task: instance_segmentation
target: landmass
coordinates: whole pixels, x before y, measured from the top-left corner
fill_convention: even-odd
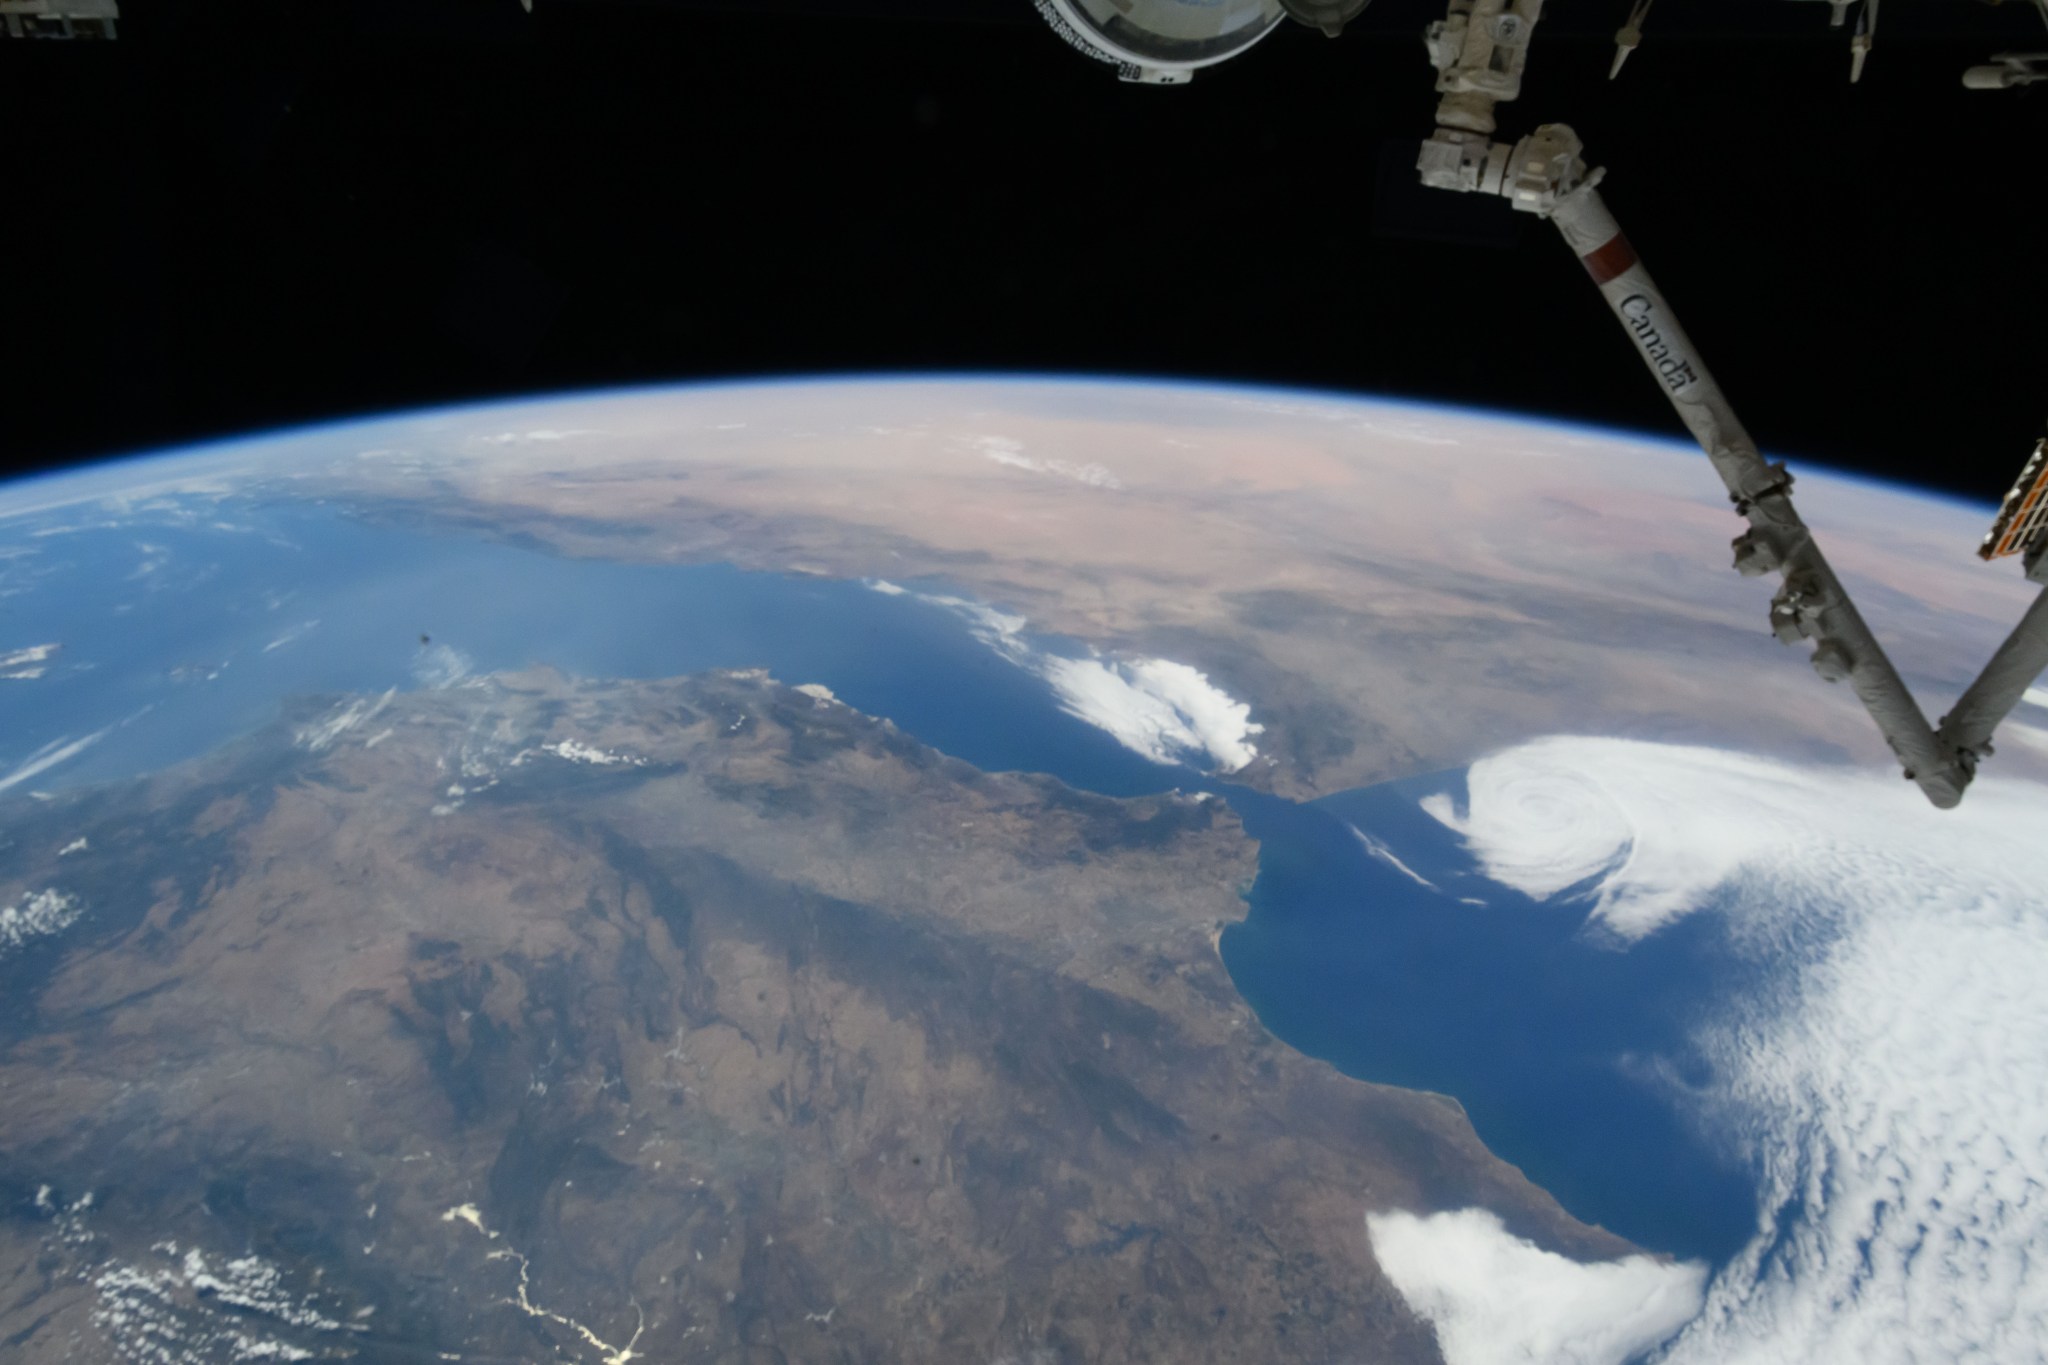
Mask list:
[[[379,449],[336,457],[331,441],[280,451],[278,489],[336,497],[367,516],[460,530],[558,554],[940,584],[1117,658],[1166,659],[1197,669],[1262,725],[1258,760],[1231,779],[1300,800],[1467,763],[1539,733],[1642,734],[1811,762],[1891,768],[1893,760],[1849,690],[1823,686],[1766,628],[1768,588],[1728,572],[1728,540],[1741,528],[1704,457],[1537,422],[1240,391],[1074,384],[856,381],[571,398],[379,427]],[[1953,506],[1841,480],[1810,480],[1803,505],[1904,675],[1933,710],[1965,687],[2031,599],[2028,584],[1976,561],[1977,519]],[[2015,744],[1999,771],[2048,774],[2039,756]]]
[[[1436,1340],[1374,1264],[1366,1214],[1485,1207],[1539,1246],[1584,1260],[1632,1254],[1623,1240],[1579,1223],[1481,1144],[1454,1100],[1351,1080],[1274,1040],[1235,992],[1215,949],[1256,869],[1256,849],[1226,803],[1196,794],[1113,801],[1035,775],[981,773],[812,688],[741,672],[650,682],[587,682],[534,670],[423,692],[305,701],[271,727],[161,775],[0,806],[0,905],[43,909],[0,958],[0,1348],[25,1365],[74,1360],[659,1361],[1437,1361]]]

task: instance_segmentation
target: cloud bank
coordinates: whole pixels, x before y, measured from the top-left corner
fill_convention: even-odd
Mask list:
[[[1413,1309],[1433,1324],[1447,1365],[1621,1365],[1664,1342],[1699,1312],[1707,1268],[1697,1263],[1671,1263],[1640,1255],[1601,1263],[1583,1263],[1546,1251],[1510,1233],[1495,1214],[1474,1208],[1421,1217],[1403,1212],[1370,1215],[1367,1220],[1373,1250],[1387,1276]]]
[[[1521,746],[1473,766],[1464,810],[1436,800],[1430,812],[1462,833],[1487,875],[1536,897],[1578,894],[1590,904],[1589,926],[1620,949],[1688,914],[1716,914],[1733,949],[1767,970],[1695,1030],[1713,1080],[1670,1096],[1759,1172],[1758,1234],[1710,1284],[1704,1310],[1659,1359],[1674,1364],[2040,1360],[2048,1327],[2048,1141],[2048,787],[1987,779],[1957,812],[1935,812],[1897,778],[1840,769],[1801,768],[1721,751],[1569,737]]]
[[[1096,659],[1080,660],[1043,656],[1040,670],[1058,694],[1063,710],[1110,733],[1125,746],[1158,763],[1203,762],[1224,773],[1240,771],[1258,755],[1249,738],[1265,728],[1249,720],[1250,708],[1214,686],[1204,674],[1186,664],[1154,659],[1119,662]]]
[[[1134,752],[1161,764],[1189,764],[1225,774],[1243,769],[1259,755],[1251,739],[1265,730],[1250,718],[1250,704],[1235,700],[1194,667],[1169,660],[1146,658],[1069,658],[1038,649],[1025,638],[1028,619],[959,597],[913,593],[885,580],[872,580],[867,586],[888,596],[913,595],[962,617],[973,637],[1019,667],[1046,680],[1063,711],[1101,729]]]

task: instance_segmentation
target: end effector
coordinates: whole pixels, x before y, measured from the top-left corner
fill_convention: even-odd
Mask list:
[[[1603,172],[1585,166],[1582,142],[1568,126],[1551,123],[1513,144],[1497,143],[1484,134],[1441,127],[1421,147],[1416,167],[1426,187],[1506,197],[1515,209],[1548,217],[1564,196],[1581,187],[1598,185]]]

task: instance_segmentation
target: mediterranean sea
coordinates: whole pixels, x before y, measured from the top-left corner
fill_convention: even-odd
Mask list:
[[[1459,773],[1424,775],[1301,805],[1147,759],[1062,709],[1045,681],[980,640],[938,584],[890,594],[863,584],[711,566],[655,566],[570,558],[331,505],[230,499],[164,503],[127,515],[72,509],[0,521],[0,654],[54,643],[40,675],[0,681],[0,789],[11,795],[132,776],[187,759],[273,720],[288,697],[454,684],[464,676],[541,665],[589,677],[663,677],[720,668],[764,667],[788,683],[825,683],[844,701],[984,770],[1033,770],[1105,795],[1205,789],[1231,802],[1262,847],[1246,920],[1223,935],[1224,961],[1250,1005],[1282,1040],[1363,1079],[1446,1092],[1464,1103],[1483,1139],[1573,1211],[1655,1250],[1725,1262],[1754,1231],[1753,1176],[1722,1158],[1684,1119],[1683,1089],[1704,1079],[1687,1031],[1714,995],[1741,985],[1742,966],[1719,947],[1713,915],[1695,916],[1621,955],[1579,933],[1585,907],[1566,896],[1538,904],[1481,877],[1456,836],[1420,809],[1423,795],[1463,793]],[[1082,655],[1074,642],[1033,638],[1036,650]]]

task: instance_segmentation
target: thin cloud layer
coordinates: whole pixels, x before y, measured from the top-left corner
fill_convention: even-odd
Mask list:
[[[1494,1213],[1471,1208],[1422,1217],[1403,1212],[1367,1216],[1368,1230],[1376,1260],[1410,1306],[1434,1325],[1446,1365],[1622,1365],[1667,1340],[1700,1311],[1707,1267],[1697,1263],[1672,1263],[1644,1255],[1586,1264],[1545,1250],[1510,1233]]]
[[[1620,948],[1687,913],[1720,916],[1731,946],[1767,970],[1695,1033],[1714,1078],[1691,1090],[1671,1082],[1671,1097],[1759,1172],[1758,1234],[1710,1285],[1704,1310],[1660,1359],[1675,1365],[2040,1359],[2048,1325],[2048,1191],[2048,869],[2048,787],[1987,779],[1958,812],[1934,812],[1896,778],[1839,769],[1801,768],[1720,751],[1568,737],[1518,747],[1473,766],[1465,810],[1435,801],[1431,813],[1461,831],[1488,875],[1535,896],[1584,895],[1592,925]]]
[[[374,701],[364,697],[349,701],[315,722],[297,728],[294,732],[294,742],[311,752],[321,752],[329,748],[343,736],[378,716],[396,695],[397,689],[392,687]]]
[[[1416,871],[1392,852],[1386,844],[1354,826],[1347,826],[1367,855],[1399,872],[1420,885],[1432,891],[1441,890],[1435,884]]]
[[[267,654],[292,644],[314,631],[320,624],[319,619],[313,619],[289,627],[263,646],[259,652]]]
[[[427,689],[438,690],[455,686],[468,678],[473,671],[473,660],[465,654],[445,644],[436,644],[423,648],[415,658],[410,671],[416,683]]]
[[[511,445],[541,442],[557,442],[584,435],[603,434],[595,429],[538,429],[522,432],[507,431],[474,437],[478,442],[496,445]]]
[[[1078,463],[1057,458],[1043,459],[1026,453],[1021,442],[998,436],[984,436],[976,439],[973,445],[988,459],[999,464],[1033,473],[1051,475],[1075,481],[1091,487],[1114,491],[1122,489],[1124,484],[1106,467],[1096,462]]]
[[[75,740],[61,739],[43,746],[6,776],[0,778],[0,792],[4,792],[29,780],[73,758],[102,739],[113,727],[109,726]]]

